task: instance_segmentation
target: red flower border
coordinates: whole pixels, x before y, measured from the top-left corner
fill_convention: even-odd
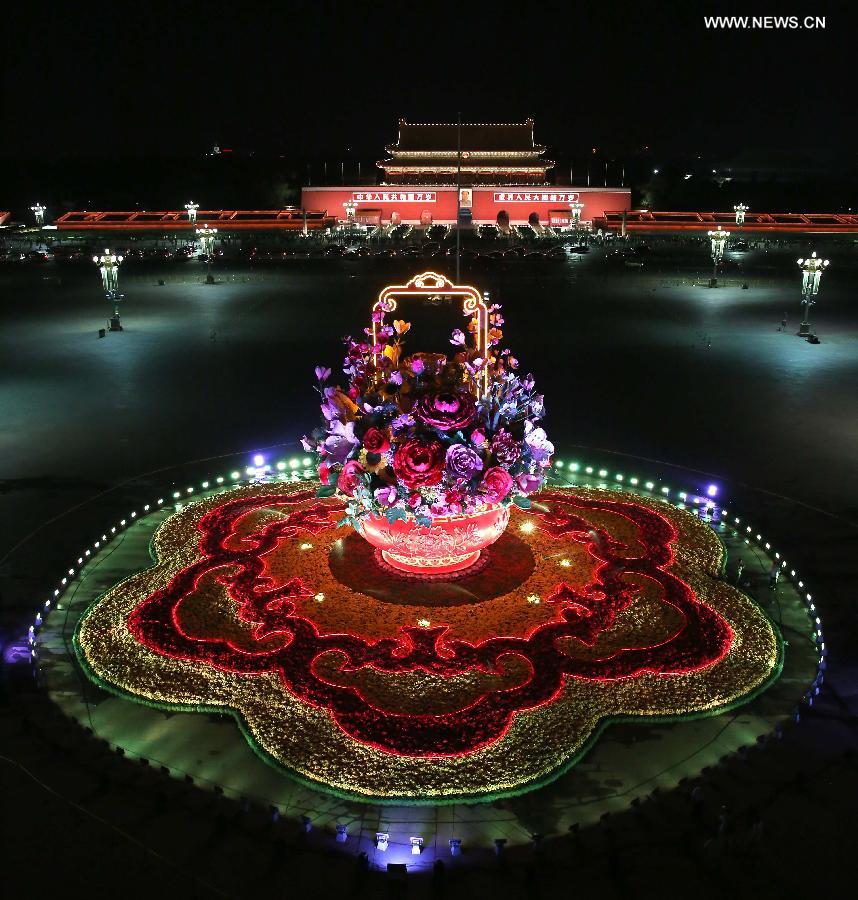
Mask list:
[[[330,529],[343,510],[337,501],[314,501],[312,491],[233,499],[207,513],[199,522],[201,558],[175,575],[164,589],[154,592],[134,608],[127,623],[136,640],[154,651],[178,659],[205,663],[240,676],[275,672],[289,691],[307,703],[327,709],[343,731],[356,740],[393,754],[430,757],[467,754],[498,740],[506,733],[516,712],[550,703],[569,677],[603,680],[634,677],[644,673],[675,675],[706,668],[724,657],[732,644],[733,632],[723,616],[698,601],[690,587],[667,569],[673,561],[674,525],[650,508],[605,497],[586,498],[548,491],[533,499],[550,506],[550,512],[534,511],[535,523],[554,537],[580,542],[597,561],[592,583],[577,592],[562,581],[544,601],[559,605],[557,616],[524,638],[499,635],[476,644],[447,636],[448,626],[401,628],[401,637],[369,640],[355,634],[320,635],[312,620],[296,613],[294,600],[314,597],[315,591],[298,576],[278,587],[264,572],[264,558],[281,541]],[[370,705],[358,689],[328,683],[312,670],[317,657],[334,649],[345,655],[349,670],[367,666],[389,673],[425,672],[448,678],[472,671],[500,672],[499,659],[508,652],[528,660],[531,678],[517,688],[488,692],[467,708],[446,714],[410,715],[386,712]],[[622,579],[630,573],[650,578],[662,585],[662,601],[676,608],[685,622],[669,640],[651,647],[622,649],[606,659],[574,659],[556,648],[558,639],[573,637],[591,646],[633,600],[638,590]],[[221,638],[194,639],[180,629],[177,608],[207,574],[224,569],[219,576],[243,619],[254,623],[253,636],[258,640],[277,633],[289,639],[283,647],[250,653]],[[623,516],[637,526],[644,552],[636,557],[621,555],[629,549],[575,513],[574,507],[604,511]],[[288,508],[285,517],[233,542],[238,522],[249,513],[269,507]]]

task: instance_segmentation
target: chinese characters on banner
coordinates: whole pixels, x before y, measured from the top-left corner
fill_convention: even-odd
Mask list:
[[[352,199],[356,202],[417,202],[432,203],[436,202],[436,192],[416,191],[369,191],[365,192],[356,192],[352,194]]]
[[[433,203],[437,202],[437,192],[431,191],[366,191],[352,193],[352,198],[356,203],[367,202],[410,202]],[[495,203],[536,202],[568,203],[580,200],[579,192],[494,192],[493,197]],[[469,209],[473,203],[473,193],[470,188],[460,189],[460,207]]]
[[[494,192],[494,202],[557,202],[566,203],[578,201],[580,198],[580,194],[576,192],[546,192],[534,193],[512,192]]]

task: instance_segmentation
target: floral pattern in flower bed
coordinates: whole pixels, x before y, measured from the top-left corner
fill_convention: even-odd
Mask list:
[[[234,711],[250,743],[266,760],[307,783],[343,796],[376,801],[425,803],[496,798],[529,790],[554,778],[581,756],[605,723],[619,718],[684,717],[721,711],[762,690],[778,674],[782,647],[774,627],[754,602],[720,577],[724,552],[714,532],[688,512],[629,493],[583,488],[544,490],[527,511],[512,507],[508,530],[484,554],[480,565],[448,582],[394,574],[356,533],[338,527],[344,502],[299,485],[268,483],[236,488],[182,508],[161,525],[152,541],[156,565],[125,580],[96,601],[82,620],[74,642],[88,673],[107,688],[163,708]]]

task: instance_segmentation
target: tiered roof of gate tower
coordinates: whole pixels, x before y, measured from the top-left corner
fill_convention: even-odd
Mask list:
[[[554,167],[554,161],[541,158],[547,148],[534,142],[534,122],[531,118],[519,123],[423,123],[410,123],[400,118],[398,142],[386,147],[390,158],[376,163],[383,171],[383,183],[434,185],[452,184],[471,185],[483,184],[502,185],[540,185],[548,183],[548,171]]]

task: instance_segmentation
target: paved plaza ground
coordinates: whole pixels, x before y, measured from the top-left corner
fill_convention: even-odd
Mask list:
[[[739,753],[767,729],[753,729],[733,743],[702,734],[694,752],[703,756],[652,793],[654,784],[594,813],[550,806],[557,794],[538,792],[505,805],[506,818],[521,834],[506,866],[493,858],[488,829],[470,868],[450,859],[445,896],[548,896],[598,891],[601,896],[650,895],[681,883],[704,897],[748,890],[765,897],[776,883],[809,892],[833,877],[849,834],[844,825],[858,777],[854,761],[858,684],[855,662],[858,513],[858,312],[858,243],[835,238],[775,244],[728,257],[720,288],[708,288],[709,260],[705,246],[658,239],[640,268],[625,267],[599,249],[568,260],[463,262],[462,276],[503,304],[509,344],[546,393],[547,427],[561,459],[577,459],[695,492],[711,485],[804,574],[825,625],[829,655],[823,690],[796,726],[787,702],[783,738]],[[197,261],[159,267],[128,264],[121,272],[124,332],[97,338],[109,312],[92,268],[51,263],[0,269],[0,624],[4,648],[12,643],[85,543],[158,490],[199,480],[258,451],[287,456],[317,419],[311,369],[340,361],[339,338],[365,327],[371,302],[382,287],[430,267],[453,275],[451,260],[291,260],[275,265],[222,264],[209,286]],[[330,840],[320,833],[337,814],[312,809],[318,825],[309,835],[299,834],[297,806],[275,827],[263,816],[242,816],[239,801],[212,797],[150,771],[105,778],[90,745],[10,664],[5,671],[2,712],[3,788],[11,810],[3,840],[15,848],[26,885],[69,886],[69,873],[108,855],[92,895],[104,897],[117,871],[131,871],[143,897],[165,879],[190,896],[249,896],[272,884],[316,897],[365,889],[368,896],[395,896],[396,882],[363,878],[352,857],[330,854]],[[812,319],[822,343],[814,346],[795,336],[801,311],[797,259],[815,249],[831,260]],[[752,594],[770,606],[765,559],[748,556]],[[553,829],[567,833],[540,852],[529,847],[529,834]],[[645,728],[616,736],[617,753],[647,738]],[[734,809],[729,837],[718,834],[721,804]],[[407,885],[410,897],[432,896],[430,878]],[[609,778],[596,771],[594,793],[611,794]],[[692,782],[703,784],[700,810],[689,799]],[[198,729],[214,733],[234,725],[203,721]],[[50,872],[39,868],[44,851],[54,860]],[[736,542],[730,564],[750,550]],[[164,735],[171,720],[158,713]]]

